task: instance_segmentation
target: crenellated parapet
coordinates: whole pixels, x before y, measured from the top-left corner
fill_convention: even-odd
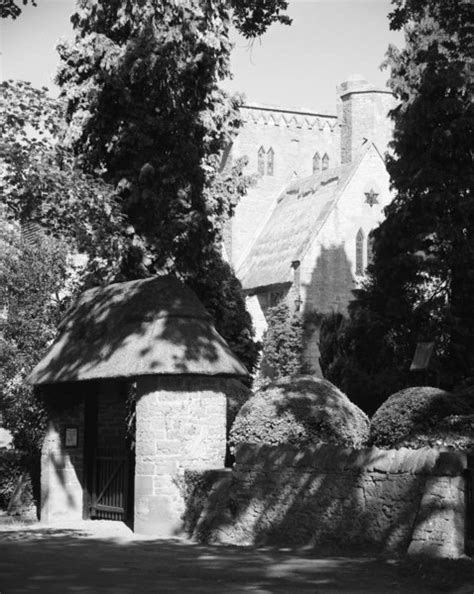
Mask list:
[[[338,121],[337,116],[317,113],[308,111],[290,110],[270,107],[254,104],[248,104],[241,107],[242,122],[247,123],[261,124],[271,126],[298,129],[318,130],[323,131],[325,128],[332,132],[338,127]]]

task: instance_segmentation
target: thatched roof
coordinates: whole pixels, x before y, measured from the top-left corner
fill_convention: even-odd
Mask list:
[[[244,376],[248,375],[247,371],[231,351],[225,341],[216,331],[209,315],[193,292],[173,277],[165,276],[148,279],[115,284],[86,291],[71,309],[60,327],[59,335],[45,356],[34,369],[28,379],[31,384],[47,384],[109,378],[124,378],[156,374],[188,374]]]
[[[272,213],[263,230],[253,246],[238,272],[243,288],[247,290],[267,286],[292,282],[292,261],[301,261],[310,245],[323,226],[328,216],[336,204],[345,187],[360,163],[360,158],[352,163],[318,173],[292,182],[281,194]]]

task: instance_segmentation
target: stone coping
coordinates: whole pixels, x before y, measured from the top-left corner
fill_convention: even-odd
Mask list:
[[[331,472],[350,471],[360,473],[368,471],[395,474],[403,473],[442,476],[460,476],[468,466],[468,456],[465,452],[444,448],[429,448],[411,449],[405,448],[385,450],[374,447],[358,449],[327,445],[321,445],[311,446],[301,449],[288,445],[273,446],[253,444],[244,444],[237,446],[235,454],[236,462],[236,470],[244,466],[251,466],[259,468],[291,467],[313,471]]]

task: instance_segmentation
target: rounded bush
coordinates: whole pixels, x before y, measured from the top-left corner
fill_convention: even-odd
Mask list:
[[[261,388],[243,405],[236,418],[230,433],[230,442],[232,446],[245,443],[276,445],[285,443],[298,446],[304,446],[324,443],[329,444],[359,447],[365,443],[369,434],[369,418],[337,388],[328,381],[311,376],[299,376],[282,378]]]
[[[453,394],[434,387],[413,387],[399,391],[388,398],[375,413],[371,420],[370,441],[373,445],[381,447],[409,447],[414,448],[428,446],[452,446],[464,449],[474,446],[474,425],[473,421],[474,407],[474,398],[468,394]]]

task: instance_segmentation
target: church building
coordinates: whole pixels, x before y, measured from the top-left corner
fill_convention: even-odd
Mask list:
[[[383,209],[391,200],[388,174],[385,166],[384,155],[392,135],[392,124],[387,114],[396,104],[390,91],[378,89],[359,76],[354,76],[337,87],[337,110],[335,114],[251,105],[242,107],[243,126],[230,151],[231,158],[248,157],[247,174],[257,174],[257,181],[238,205],[226,241],[226,252],[248,297],[248,304],[259,337],[265,329],[265,310],[285,298],[292,311],[328,313],[332,311],[345,311],[371,257],[370,233],[383,218]]]

